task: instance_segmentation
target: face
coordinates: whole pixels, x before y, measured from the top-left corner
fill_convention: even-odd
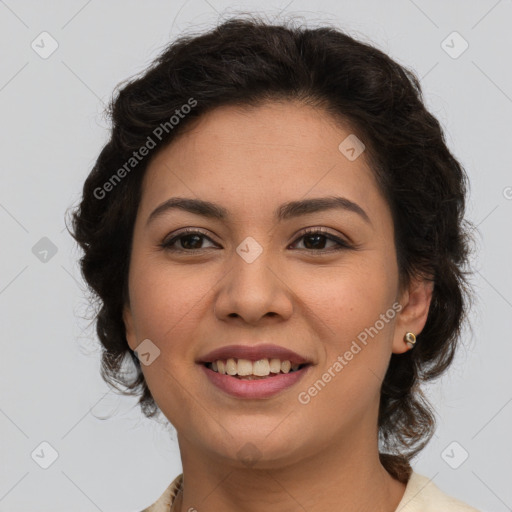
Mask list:
[[[392,215],[362,154],[351,161],[337,147],[352,132],[339,126],[324,112],[291,102],[266,104],[251,108],[223,107],[204,115],[150,162],[144,180],[141,201],[135,224],[129,276],[130,303],[124,314],[128,342],[133,351],[144,340],[150,340],[148,363],[140,365],[155,401],[177,431],[181,448],[237,464],[246,450],[261,467],[290,463],[332,447],[361,446],[375,435],[380,389],[392,352],[400,353],[408,350],[402,336],[409,330],[418,334],[426,318],[429,301],[412,300],[408,291],[400,295]],[[235,379],[239,392],[242,385],[236,377],[211,374],[199,360],[212,351],[228,345],[257,346],[269,343],[299,354],[309,363],[279,391],[263,396],[243,395],[251,386],[283,375],[243,382],[244,390],[238,396],[215,385],[218,379]],[[177,207],[156,209],[174,197],[211,202],[224,212],[223,218]],[[315,202],[292,208],[282,206],[327,197],[345,198],[336,207],[320,208]]]

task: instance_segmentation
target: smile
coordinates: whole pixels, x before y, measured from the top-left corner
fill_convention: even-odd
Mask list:
[[[240,379],[249,380],[263,379],[269,377],[273,377],[279,374],[285,374],[297,371],[306,364],[293,364],[288,360],[281,360],[277,358],[263,358],[256,361],[252,361],[245,359],[228,358],[224,360],[220,359],[206,364],[207,367],[213,371],[223,375],[228,375],[236,377]]]
[[[311,364],[295,364],[293,370],[289,361],[282,361],[275,359],[267,359],[251,362],[247,360],[237,360],[229,358],[225,361],[219,360],[209,363],[199,364],[213,388],[221,391],[225,394],[238,399],[263,399],[270,398],[290,388],[299,382],[308,372],[312,366]],[[280,365],[279,372],[270,372],[270,365],[273,360],[272,367],[276,371],[278,360]],[[238,366],[241,362],[241,372],[244,373],[250,370],[248,375],[238,375]],[[262,373],[266,371],[266,375],[258,375],[251,372]],[[251,369],[246,362],[251,363]],[[225,373],[220,373],[222,368]]]

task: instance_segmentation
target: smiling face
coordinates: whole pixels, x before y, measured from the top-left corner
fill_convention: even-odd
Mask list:
[[[378,447],[367,442],[375,440],[380,389],[392,352],[401,353],[408,349],[402,338],[408,329],[418,334],[427,318],[428,300],[414,300],[406,307],[411,294],[400,295],[392,216],[363,155],[350,162],[337,147],[351,132],[340,127],[324,112],[292,102],[263,104],[254,108],[221,107],[207,114],[153,158],[147,170],[134,230],[129,279],[130,304],[125,311],[127,338],[132,351],[147,338],[161,351],[154,361],[141,367],[155,401],[178,432],[181,451],[239,465],[244,451],[256,450],[260,467],[291,463],[326,450],[365,453]],[[236,397],[214,385],[199,360],[214,349],[234,344],[248,346],[271,344],[294,351],[311,363],[296,382],[267,398]],[[174,197],[211,203],[217,206],[186,202],[181,207],[161,206]],[[311,199],[341,197],[329,205]],[[396,312],[398,300],[404,309]],[[317,382],[317,392],[309,391]]]

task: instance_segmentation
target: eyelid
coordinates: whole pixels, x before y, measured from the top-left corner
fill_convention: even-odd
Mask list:
[[[328,228],[317,226],[319,227],[312,227],[304,228],[304,229],[300,231],[295,235],[294,234],[294,238],[303,236],[310,233],[317,233],[319,232],[326,235],[330,235],[334,237],[339,238],[340,237],[336,234],[332,233]]]
[[[307,235],[312,234],[317,234],[319,233],[329,240],[335,242],[338,246],[335,248],[319,250],[309,250],[310,252],[315,253],[326,253],[335,251],[339,249],[343,249],[357,248],[347,237],[340,236],[331,232],[328,228],[322,227],[308,227],[298,232],[294,237],[292,244],[296,243],[302,238]],[[307,249],[304,250],[308,251]]]
[[[178,237],[184,236],[188,234],[200,234],[212,242],[216,243],[208,233],[204,230],[200,228],[188,227],[187,228],[183,228],[179,230],[164,238],[163,242],[160,245],[164,247],[171,244],[173,242],[180,238]],[[191,250],[186,252],[192,252]]]
[[[289,243],[287,247],[296,244],[304,237],[310,234],[320,234],[330,241],[336,243],[335,247],[327,249],[300,249],[301,252],[305,251],[312,254],[316,254],[320,255],[348,249],[355,249],[359,248],[351,241],[332,233],[328,228],[318,226],[305,228],[294,235],[292,242]],[[165,238],[158,246],[170,252],[195,253],[210,248],[194,249],[172,249],[171,246],[182,237],[188,234],[197,234],[207,239],[214,244],[218,245],[202,228],[188,227],[180,230]]]

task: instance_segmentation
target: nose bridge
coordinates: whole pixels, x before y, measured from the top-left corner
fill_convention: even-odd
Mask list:
[[[233,282],[241,286],[246,286],[252,289],[256,292],[260,289],[267,294],[273,286],[272,280],[273,272],[270,270],[273,259],[275,265],[275,257],[272,257],[271,252],[268,245],[264,248],[252,239],[245,239],[237,248],[232,260],[232,274]]]
[[[275,263],[275,257],[267,246],[263,247],[254,239],[247,237],[236,249],[229,261],[230,269],[221,283],[221,288],[216,300],[215,311],[219,318],[225,318],[235,315],[243,318],[248,322],[254,322],[268,314],[286,317],[291,313],[291,305],[290,296],[284,283],[279,277]]]

